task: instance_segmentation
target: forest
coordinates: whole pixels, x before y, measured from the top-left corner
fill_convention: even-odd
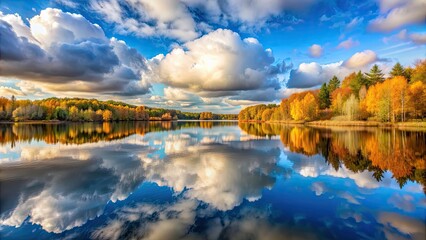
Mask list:
[[[17,122],[24,121],[51,120],[81,122],[98,122],[121,121],[167,121],[180,119],[209,120],[237,120],[237,114],[215,114],[210,112],[194,113],[158,108],[152,108],[144,106],[136,106],[120,102],[110,100],[106,101],[102,101],[95,99],[71,98],[49,98],[41,100],[18,100],[13,96],[10,98],[0,97],[0,121],[13,121]]]
[[[241,121],[306,121],[325,120],[348,121],[358,120],[388,122],[423,121],[426,117],[426,60],[417,61],[414,68],[409,67],[405,68],[399,63],[395,64],[390,72],[389,77],[385,79],[384,75],[378,65],[374,65],[369,72],[365,73],[360,72],[354,72],[347,76],[341,81],[335,76],[322,85],[320,89],[305,91],[293,94],[282,100],[280,105],[271,104],[267,105],[263,104],[248,107],[240,111],[238,118]]]

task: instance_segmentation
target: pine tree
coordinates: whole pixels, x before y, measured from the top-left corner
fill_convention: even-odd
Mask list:
[[[335,90],[340,87],[340,80],[335,76],[334,75],[332,79],[330,79],[328,86],[328,91],[330,95],[335,91],[333,90]]]
[[[326,83],[323,83],[322,87],[320,89],[318,97],[319,97],[319,105],[320,109],[325,109],[329,107],[330,105],[330,97],[329,90]]]
[[[13,112],[16,108],[16,99],[14,95],[12,95],[11,100],[12,110]]]
[[[406,77],[406,75],[404,67],[399,63],[399,62],[395,64],[390,73],[391,77],[402,76]]]
[[[369,73],[366,73],[367,87],[368,87],[377,83],[385,81],[384,80],[384,75],[376,63],[371,69]]]
[[[360,88],[363,86],[369,87],[371,85],[370,82],[369,78],[364,75],[361,71],[358,71],[357,76],[356,74],[356,79],[358,82],[360,86]],[[358,90],[359,92],[359,89]]]
[[[359,71],[355,76],[355,78],[350,82],[349,86],[356,97],[359,97],[359,90],[360,90],[362,86],[368,86],[368,81],[367,79],[361,71]]]

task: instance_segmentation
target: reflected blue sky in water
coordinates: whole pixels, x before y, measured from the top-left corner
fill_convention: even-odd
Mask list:
[[[150,132],[145,135],[131,135],[122,139],[109,142],[103,141],[79,145],[47,144],[43,142],[17,143],[15,147],[3,146],[0,154],[1,164],[1,222],[0,233],[3,239],[81,238],[114,239],[137,237],[149,239],[280,239],[284,236],[296,239],[352,239],[367,238],[376,239],[391,238],[424,239],[426,202],[421,184],[409,182],[401,188],[389,172],[385,172],[383,179],[379,182],[367,171],[355,173],[343,166],[337,171],[320,155],[309,156],[291,152],[277,137],[261,138],[244,133],[238,126],[220,126],[211,128],[184,128],[173,131]]]

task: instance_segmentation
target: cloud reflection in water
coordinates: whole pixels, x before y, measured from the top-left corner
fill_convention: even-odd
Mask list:
[[[263,239],[279,239],[284,235],[294,239],[335,238],[350,230],[334,233],[333,228],[357,230],[354,238],[363,236],[364,227],[371,226],[378,231],[379,237],[406,236],[418,237],[425,233],[416,227],[426,206],[415,202],[424,201],[421,185],[409,181],[402,190],[390,173],[385,171],[378,182],[371,171],[378,171],[376,167],[363,168],[355,164],[358,159],[351,157],[358,154],[359,143],[364,136],[357,133],[343,136],[340,132],[325,132],[303,129],[279,129],[280,138],[274,137],[275,130],[263,126],[269,133],[269,137],[249,134],[232,125],[185,125],[172,123],[168,125],[119,126],[101,127],[90,136],[90,128],[62,128],[90,141],[83,144],[77,136],[71,143],[63,142],[66,138],[46,138],[54,141],[35,142],[17,141],[0,156],[10,160],[0,163],[1,195],[0,234],[20,231],[20,226],[27,221],[39,225],[44,231],[51,232],[51,238],[66,237],[84,230],[91,238],[102,239],[140,238],[147,239],[230,239]],[[166,188],[171,190],[168,200],[141,200],[138,196],[142,194],[155,195],[160,188]],[[326,158],[321,149],[340,146],[337,160],[342,161],[336,169],[331,150]],[[412,228],[401,226],[392,213],[415,222]],[[315,211],[321,212],[323,207],[328,215],[316,216]],[[142,183],[155,183],[154,187],[146,188]],[[16,230],[4,228],[6,226],[16,226]],[[363,159],[359,164],[364,164],[367,160]],[[41,134],[38,139],[46,139]],[[111,140],[107,134],[114,136]]]

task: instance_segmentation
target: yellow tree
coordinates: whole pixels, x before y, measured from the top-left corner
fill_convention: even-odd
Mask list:
[[[272,108],[273,112],[271,116],[271,120],[274,121],[287,120],[291,118],[292,117],[284,117],[284,114],[281,108],[279,107],[277,107],[273,109]]]
[[[104,111],[102,117],[103,115],[103,121],[111,121],[112,119],[112,112],[110,110],[106,110]]]
[[[416,118],[425,116],[426,112],[426,84],[421,81],[417,81],[415,82],[409,86],[408,92],[410,101],[409,102],[409,106],[407,106],[407,111],[408,111],[412,112],[414,117]]]
[[[383,121],[397,121],[399,117],[400,121],[405,121],[405,114],[409,105],[409,100],[408,87],[407,80],[403,76],[398,76],[387,80],[381,83],[371,86],[368,90],[366,97],[361,105],[365,105],[368,112],[372,113],[374,115]]]
[[[342,80],[341,88],[350,88],[351,83],[354,81],[355,81],[356,75],[356,73],[354,72],[344,78],[343,82]]]
[[[389,121],[391,116],[391,106],[392,108],[391,99],[391,86],[390,81],[384,81],[386,82],[376,84],[370,87],[367,92],[366,98],[363,100],[366,106],[367,111],[372,114],[379,119],[383,121]]]
[[[315,97],[312,93],[307,93],[309,94],[306,94],[302,101],[302,103],[304,119],[308,120],[312,120],[316,118],[318,112],[319,106],[318,102]]]
[[[301,100],[298,99],[294,99],[290,104],[290,111],[291,115],[294,120],[313,120],[317,115],[319,107],[318,102],[315,97],[311,92],[308,92]]]
[[[368,89],[366,96],[363,100],[363,103],[360,105],[365,105],[366,109],[369,113],[376,114],[378,111],[378,106],[377,102],[378,98],[379,86],[381,84],[377,84],[372,86]]]
[[[290,103],[290,111],[291,115],[294,120],[300,120],[304,118],[303,113],[302,102],[297,99],[296,99]]]
[[[265,109],[262,113],[262,121],[268,121],[272,120],[271,117],[274,112],[274,109],[268,108],[269,109]]]
[[[426,84],[426,59],[422,60],[417,62],[415,67],[412,72],[411,77],[411,82],[413,83],[417,81],[420,81]]]
[[[349,121],[350,120],[357,120],[359,116],[359,100],[354,96],[356,95],[352,94],[351,95],[349,98],[344,104],[343,110]]]
[[[290,104],[289,99],[282,99],[281,105],[280,106],[282,113],[283,117],[282,115],[283,120],[287,120],[291,119],[290,106]]]
[[[71,121],[78,121],[79,119],[79,110],[76,106],[72,106],[71,108],[70,106],[69,113],[69,117]]]
[[[391,86],[390,88],[391,90],[391,94],[392,116],[392,121],[396,121],[399,114],[401,121],[405,121],[405,113],[407,109],[407,102],[409,102],[408,86],[406,78],[402,76],[397,76],[388,80]],[[422,102],[423,100],[418,99]]]
[[[98,109],[95,113],[95,117],[94,121],[102,121],[103,119],[103,111],[100,109]]]
[[[167,121],[172,120],[172,117],[170,113],[169,112],[165,112],[167,113],[164,113],[161,117],[162,120],[166,120]]]
[[[331,109],[332,109],[334,113],[341,114],[343,113],[343,103],[348,99],[351,94],[351,89],[347,87],[343,87],[335,90],[331,95]]]
[[[147,112],[145,111],[145,107],[143,106],[138,106],[135,110],[135,119],[138,120],[148,120],[149,117]]]
[[[377,86],[379,87],[378,92],[377,99],[374,101],[377,101],[378,105],[377,111],[377,116],[383,121],[391,121],[392,105],[391,98],[392,86],[390,81],[386,81],[381,84]]]
[[[361,119],[365,120],[368,118],[369,114],[367,110],[367,108],[365,100],[367,93],[367,88],[364,86],[362,86],[359,92],[359,110],[358,117]]]

